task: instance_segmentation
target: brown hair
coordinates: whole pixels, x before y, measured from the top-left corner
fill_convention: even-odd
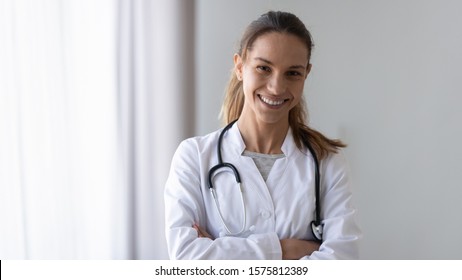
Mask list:
[[[294,15],[290,13],[278,11],[271,11],[262,15],[247,27],[241,39],[238,53],[244,62],[246,59],[247,51],[251,48],[255,40],[260,36],[267,33],[272,32],[288,33],[296,36],[304,42],[308,50],[308,62],[314,45],[310,33],[300,19]],[[294,140],[300,150],[305,142],[309,142],[313,148],[318,158],[322,159],[332,152],[336,153],[339,148],[346,147],[340,140],[332,139],[327,138],[319,132],[311,128],[306,124],[308,116],[305,102],[303,96],[301,102],[293,108],[289,113],[289,124],[292,129]],[[239,117],[242,111],[244,103],[244,96],[242,82],[238,80],[234,72],[232,71],[226,90],[225,99],[222,108],[221,113],[223,121],[227,124]]]

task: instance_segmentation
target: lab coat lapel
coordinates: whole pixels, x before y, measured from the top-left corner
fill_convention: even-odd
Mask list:
[[[291,129],[289,128],[281,149],[285,155],[285,157],[276,161],[272,169],[266,182],[262,178],[253,160],[249,157],[242,156],[243,153],[246,147],[236,123],[229,131],[229,135],[225,135],[224,142],[222,149],[223,158],[233,159],[233,163],[240,172],[242,181],[244,187],[256,192],[261,201],[271,202],[264,208],[269,208],[274,209],[273,201],[272,197],[285,188],[288,180],[287,176],[291,176],[286,171],[293,153],[298,149],[295,145]],[[250,203],[256,203],[254,201]]]
[[[226,145],[229,147],[229,159],[233,159],[232,165],[233,163],[240,173],[244,191],[249,191],[257,195],[261,203],[265,202],[267,204],[263,207],[270,210],[274,209],[271,196],[266,185],[257,168],[252,158],[248,157],[242,155],[246,147],[236,123],[229,131],[229,141],[226,141]],[[256,204],[256,201],[248,201],[252,204]],[[247,197],[255,198],[254,194]]]
[[[293,138],[292,132],[290,127],[286,136],[281,149],[285,156],[286,157],[276,160],[269,174],[268,178],[266,182],[268,188],[271,195],[272,196],[278,195],[279,192],[283,192],[286,187],[286,183],[288,180],[287,176],[291,176],[286,171],[289,164],[289,161],[296,148]]]

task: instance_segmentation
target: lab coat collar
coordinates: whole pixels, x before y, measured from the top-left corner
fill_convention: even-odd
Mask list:
[[[246,146],[243,139],[238,127],[237,122],[229,130],[229,137],[233,152],[240,156],[245,150]],[[287,157],[291,156],[294,151],[296,151],[297,147],[295,144],[293,136],[291,127],[289,125],[289,128],[281,149],[285,156]]]

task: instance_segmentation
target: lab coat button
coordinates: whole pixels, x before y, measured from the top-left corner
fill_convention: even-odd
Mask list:
[[[268,211],[263,211],[262,210],[261,215],[264,219],[267,219],[271,217],[271,213]]]

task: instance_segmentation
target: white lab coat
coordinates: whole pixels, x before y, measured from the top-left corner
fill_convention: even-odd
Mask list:
[[[301,151],[296,147],[290,128],[281,148],[286,157],[276,160],[265,183],[251,157],[241,156],[246,147],[236,124],[231,129],[224,134],[222,145],[222,153],[223,161],[235,165],[241,176],[246,212],[246,230],[238,236],[228,236],[215,207],[213,198],[208,187],[208,175],[210,168],[217,164],[217,143],[220,130],[202,137],[189,138],[180,144],[173,158],[170,173],[165,187],[166,237],[170,259],[281,259],[282,255],[279,239],[291,238],[313,240],[310,224],[314,219],[315,205],[315,187],[313,159],[308,151]],[[360,232],[355,221],[355,210],[351,204],[351,196],[343,154],[332,154],[321,162],[321,214],[324,226],[323,242],[319,250],[303,259],[358,259],[358,242]],[[217,172],[213,181],[217,193],[219,206],[226,224],[232,232],[239,232],[243,222],[243,209],[239,192],[233,173],[227,169],[223,172]],[[216,239],[199,238],[196,230],[191,227],[194,223],[198,224]]]

